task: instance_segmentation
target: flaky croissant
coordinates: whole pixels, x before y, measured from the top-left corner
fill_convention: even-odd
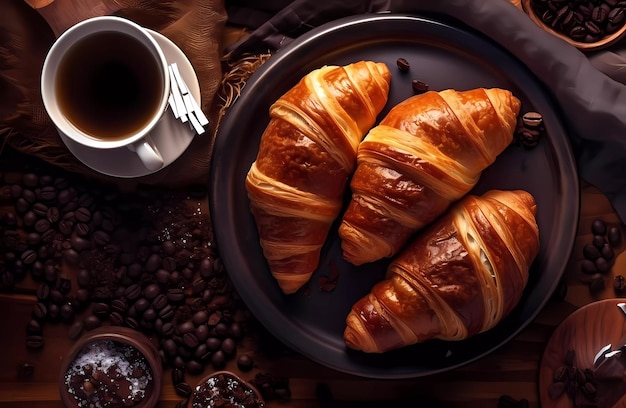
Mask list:
[[[535,219],[536,205],[533,196],[522,190],[511,191],[491,190],[480,197],[471,195],[458,202],[441,218],[418,235],[389,265],[385,279],[375,285],[370,293],[354,304],[346,320],[347,326],[344,333],[344,341],[351,348],[368,352],[383,352],[435,338],[446,340],[462,340],[493,327],[514,308],[519,301],[528,279],[528,271],[539,250],[539,232]]]
[[[311,72],[270,107],[270,121],[261,138],[258,154],[246,177],[246,187],[264,255],[271,271],[284,293],[293,293],[306,283],[318,265],[321,248],[327,237],[331,224],[339,215],[348,181],[356,165],[356,150],[364,135],[374,124],[377,116],[387,102],[391,74],[385,64],[368,61],[361,61],[344,67],[326,66]]]
[[[350,183],[352,198],[342,220],[339,231],[344,258],[352,264],[357,265],[392,256],[402,248],[412,234],[437,218],[454,202],[469,192],[477,182],[481,174],[512,141],[521,102],[507,90],[481,88],[462,92],[447,90],[416,95],[396,105],[378,125],[370,131],[359,146],[356,171]]]

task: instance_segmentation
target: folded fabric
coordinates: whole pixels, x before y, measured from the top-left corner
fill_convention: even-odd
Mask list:
[[[330,4],[322,11],[316,0],[296,0],[279,12],[269,21],[253,31],[249,39],[236,44],[237,52],[244,53],[255,48],[276,49],[283,47],[287,42],[271,42],[270,38],[287,38],[290,32],[305,21],[309,25],[319,25],[339,15],[386,11],[402,13],[435,15],[446,20],[451,18],[484,34],[508,50],[531,70],[553,95],[564,113],[581,178],[600,189],[611,201],[622,221],[626,221],[626,85],[611,78],[607,73],[618,79],[626,79],[606,69],[606,73],[601,71],[607,54],[596,53],[588,56],[572,46],[539,28],[524,12],[506,0],[448,0],[440,3],[427,0],[398,0],[365,2],[360,6],[346,2],[339,13],[333,13]],[[298,18],[286,19],[282,17],[296,14]],[[615,54],[614,58],[619,60],[624,54]]]

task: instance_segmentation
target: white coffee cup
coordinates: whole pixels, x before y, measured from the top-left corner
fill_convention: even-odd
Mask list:
[[[164,161],[150,134],[167,111],[170,88],[170,80],[167,62],[163,52],[153,37],[144,28],[127,19],[111,16],[90,18],[73,26],[55,41],[45,59],[41,79],[41,90],[43,102],[47,112],[59,132],[76,143],[92,149],[108,149],[127,148],[136,153],[147,169],[156,170],[164,166]]]

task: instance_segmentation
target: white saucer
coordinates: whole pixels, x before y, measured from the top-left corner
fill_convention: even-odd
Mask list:
[[[160,169],[150,170],[146,168],[136,154],[132,152],[126,147],[111,149],[96,149],[80,145],[60,132],[59,133],[63,141],[74,156],[87,166],[103,174],[123,178],[129,178],[145,176],[161,170],[176,160],[187,148],[195,136],[195,132],[190,128],[189,124],[176,119],[168,106],[168,110],[151,133],[152,138],[163,158],[165,164]],[[148,29],[149,33],[153,36],[164,52],[168,64],[176,62],[183,78],[191,93],[200,105],[201,98],[199,82],[192,65],[183,52],[170,40],[159,33]]]

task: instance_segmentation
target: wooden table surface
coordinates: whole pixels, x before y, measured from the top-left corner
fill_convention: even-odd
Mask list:
[[[555,328],[569,315],[578,308],[596,300],[615,297],[615,293],[610,284],[613,275],[623,270],[626,264],[626,253],[620,248],[613,268],[606,278],[608,286],[593,296],[587,285],[581,281],[580,264],[583,258],[582,247],[592,240],[591,223],[597,217],[611,223],[622,225],[606,197],[593,187],[583,183],[581,187],[581,206],[578,234],[562,280],[568,291],[550,299],[536,319],[511,341],[484,358],[455,370],[423,378],[400,380],[376,380],[357,377],[332,370],[284,348],[275,340],[277,352],[267,354],[262,351],[255,337],[245,336],[238,344],[237,353],[251,355],[255,363],[252,371],[242,372],[237,369],[236,358],[230,359],[225,368],[239,374],[245,379],[251,379],[258,373],[267,373],[289,379],[290,399],[286,401],[271,400],[267,402],[267,407],[365,407],[369,406],[496,407],[502,396],[508,396],[515,400],[526,400],[532,408],[540,406],[538,380],[539,367],[545,346]],[[61,407],[57,382],[61,361],[73,341],[68,340],[68,326],[63,324],[46,325],[44,333],[46,344],[42,350],[32,351],[25,347],[25,326],[31,318],[37,283],[27,279],[18,284],[13,292],[0,292],[0,407]],[[163,379],[163,387],[160,407],[174,407],[181,398],[176,394],[170,378],[170,370],[166,369]],[[1,189],[20,177],[19,171],[0,173]],[[18,367],[25,363],[33,364],[34,374],[27,378],[19,378]],[[0,195],[0,218],[10,201]],[[0,165],[6,163],[10,150],[5,149],[0,156]],[[188,383],[193,384],[201,377],[187,375]],[[237,31],[225,33],[233,41],[239,35]],[[210,373],[212,369],[207,367],[203,375]]]
[[[245,379],[250,380],[258,373],[269,373],[275,376],[288,378],[292,398],[287,401],[268,400],[267,407],[370,406],[376,406],[385,401],[424,400],[432,402],[429,406],[496,407],[501,396],[506,395],[518,400],[526,399],[530,406],[538,406],[538,371],[545,345],[556,326],[575,309],[598,299],[616,297],[609,281],[612,274],[625,268],[626,257],[620,248],[613,270],[607,277],[607,288],[592,297],[589,287],[580,280],[580,263],[583,258],[582,247],[591,240],[591,222],[598,217],[615,224],[621,223],[606,197],[593,187],[585,184],[581,187],[581,214],[578,234],[563,280],[568,284],[565,297],[551,299],[533,322],[511,341],[489,355],[475,362],[455,370],[427,377],[402,380],[382,380],[366,379],[334,371],[286,349],[276,342],[275,353],[263,353],[255,337],[245,337],[238,343],[238,353],[252,356],[255,364],[252,371],[240,372],[236,365],[236,357],[230,360],[225,368],[240,374]],[[68,338],[68,326],[64,324],[47,324],[44,331],[45,345],[41,351],[30,351],[25,346],[25,326],[31,317],[38,284],[26,278],[13,292],[0,292],[0,407],[61,407],[57,386],[60,363],[72,342]],[[175,393],[168,368],[163,377],[162,402],[159,407],[173,407],[181,398]],[[0,207],[6,211],[7,203],[5,186],[19,180],[20,172],[3,173],[3,191],[5,196]],[[35,367],[33,376],[25,379],[18,377],[18,367],[25,362]],[[193,384],[201,377],[187,375],[188,383]],[[320,389],[325,391],[323,395],[333,395],[331,400],[321,399]],[[213,368],[207,367],[204,374],[209,374]]]

